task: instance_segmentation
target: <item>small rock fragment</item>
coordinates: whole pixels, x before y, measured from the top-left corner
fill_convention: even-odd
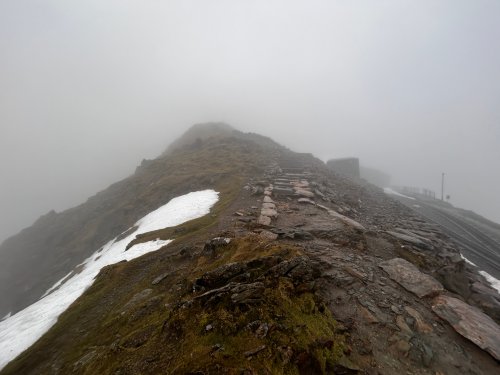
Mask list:
[[[298,198],[298,203],[306,204],[310,204],[315,205],[315,202],[308,198]]]
[[[360,316],[366,323],[371,324],[379,323],[379,320],[365,308],[361,306],[357,308],[359,309]]]
[[[244,354],[245,357],[250,357],[255,355],[262,351],[266,348],[266,345],[262,345],[252,350],[248,351],[247,350]]]
[[[400,330],[404,333],[410,334],[411,335],[413,333],[411,329],[407,324],[402,315],[398,315],[397,317],[396,315],[396,324]]]
[[[423,333],[428,333],[433,332],[433,330],[431,326],[425,322],[420,313],[411,307],[409,306],[405,306],[405,309],[408,314],[415,320],[415,327],[418,332]]]
[[[270,240],[272,241],[277,239],[279,235],[266,230],[262,230],[259,234],[260,237],[265,239]]]
[[[169,273],[171,272],[165,272],[157,277],[152,281],[152,285],[156,285],[160,283],[162,281],[171,274]]]

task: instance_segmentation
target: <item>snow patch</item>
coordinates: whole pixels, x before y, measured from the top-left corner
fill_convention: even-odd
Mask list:
[[[12,316],[6,316],[0,323],[0,369],[33,344],[57,322],[58,316],[62,313],[87,289],[92,285],[94,279],[103,267],[124,260],[130,260],[150,252],[156,251],[173,240],[154,240],[146,243],[136,244],[126,251],[126,246],[139,234],[178,225],[203,216],[209,213],[211,208],[218,200],[218,192],[211,190],[204,190],[177,197],[142,218],[133,226],[138,228],[123,239],[114,238],[93,254],[82,263],[79,272],[73,271],[61,279],[48,290],[41,299]]]
[[[11,316],[11,312],[7,313],[1,320],[0,318],[0,321],[2,321],[10,317]]]
[[[61,279],[44,293],[40,299],[45,297],[45,296],[49,294],[60,287],[63,284],[71,277],[74,271],[71,271],[65,276]],[[82,263],[81,265],[83,265]]]
[[[487,281],[491,286],[492,287],[497,290],[500,295],[500,280],[497,279],[486,272],[484,271],[479,271],[479,273],[483,276],[484,276]]]
[[[384,187],[384,192],[389,195],[394,195],[408,199],[412,200],[416,200],[415,198],[404,195],[400,193],[399,193],[391,188],[387,187],[385,189]]]
[[[460,255],[463,260],[465,260],[465,262],[473,266],[477,267],[475,263],[472,262],[466,258],[461,254]]]
[[[480,270],[479,272],[487,281],[490,285],[492,287],[497,290],[500,295],[500,280],[497,279],[485,271]],[[461,254],[460,254],[462,258],[463,259],[469,264],[476,267],[478,266],[474,263],[470,261]]]

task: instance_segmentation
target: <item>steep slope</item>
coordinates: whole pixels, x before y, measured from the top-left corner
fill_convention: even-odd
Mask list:
[[[474,268],[464,262],[457,248],[440,229],[372,185],[354,183],[334,174],[310,154],[294,153],[277,145],[236,137],[216,136],[184,147],[142,168],[155,168],[143,176],[164,175],[165,165],[186,189],[210,188],[220,192],[220,199],[209,215],[181,225],[140,235],[129,243],[129,247],[155,239],[176,239],[162,249],[133,260],[104,268],[94,283],[59,319],[58,323],[34,345],[3,369],[2,374],[211,374],[215,373],[236,374],[491,374],[499,372],[500,300],[498,294]],[[201,185],[188,177],[184,181],[176,177],[181,172],[206,179]]]
[[[144,161],[132,176],[113,185],[91,198],[84,204],[60,213],[51,212],[43,216],[32,226],[5,241],[0,248],[0,317],[16,312],[37,300],[44,292],[106,242],[127,229],[141,217],[174,197],[189,191],[199,190],[212,186],[229,174],[233,175],[235,181],[251,171],[262,167],[267,154],[273,151],[271,147],[263,148],[251,140],[247,141],[240,139],[226,144],[222,143],[215,146],[209,143],[193,145],[194,149],[185,148],[154,160]]]
[[[475,263],[483,270],[489,273],[495,278],[500,279],[500,225],[489,220],[473,212],[455,207],[448,203],[437,200],[425,198],[418,195],[408,197],[394,195],[397,199],[427,219],[438,224],[446,234],[447,233],[468,260]]]

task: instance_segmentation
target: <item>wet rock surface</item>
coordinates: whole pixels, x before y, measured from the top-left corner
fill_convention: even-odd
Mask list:
[[[472,270],[461,258],[458,249],[437,226],[428,222],[369,185],[353,186],[338,180],[334,183],[298,167],[293,174],[279,172],[274,185],[285,184],[297,191],[305,188],[315,195],[311,197],[270,194],[275,204],[281,208],[280,216],[272,223],[280,241],[298,241],[304,246],[309,257],[318,262],[321,276],[313,278],[320,294],[328,301],[333,315],[350,335],[351,358],[360,367],[347,373],[386,374],[489,374],[500,370],[497,362],[488,360],[488,351],[482,351],[467,338],[460,341],[448,329],[447,325],[432,308],[432,297],[456,293],[467,301],[462,303],[470,308],[480,308],[494,319],[497,315],[495,308],[498,294],[481,280],[476,286]],[[481,298],[473,294],[481,289]]]
[[[455,330],[463,336],[470,340],[493,356],[496,360],[500,360],[500,328],[490,317],[483,313],[478,309],[467,304],[455,298],[447,296],[437,296],[433,302],[432,309],[443,319],[450,323]]]
[[[433,296],[443,291],[442,285],[436,280],[434,278],[419,271],[417,267],[405,260],[400,258],[395,258],[381,263],[380,266],[392,279],[419,297],[424,297]]]

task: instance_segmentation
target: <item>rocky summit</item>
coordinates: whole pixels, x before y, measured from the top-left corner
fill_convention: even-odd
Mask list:
[[[174,240],[138,258],[103,267],[93,283],[37,342],[3,368],[1,374],[427,374],[500,374],[500,295],[476,268],[461,257],[459,245],[437,225],[373,185],[338,175],[311,154],[295,153],[265,137],[239,132],[224,125],[210,125],[214,133],[199,125],[157,159],[143,162],[134,175],[104,190],[79,207],[60,213],[51,213],[2,245],[0,255],[16,253],[8,265],[1,264],[3,313],[20,311],[38,299],[48,288],[70,272],[78,272],[78,265],[111,239],[125,232],[142,216],[179,195],[205,189],[214,189],[220,196],[208,215],[175,226],[139,234],[127,246],[127,250],[153,240]],[[35,263],[38,267],[15,284],[9,279],[15,272],[32,269]]]

